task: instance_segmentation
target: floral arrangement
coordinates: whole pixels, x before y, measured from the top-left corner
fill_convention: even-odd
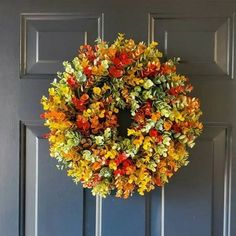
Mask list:
[[[200,135],[203,126],[199,119],[201,112],[198,99],[187,95],[193,88],[186,76],[177,74],[176,69],[177,59],[161,62],[162,53],[156,48],[157,43],[153,42],[147,46],[142,42],[137,44],[131,39],[125,39],[123,34],[119,34],[117,39],[111,45],[98,39],[95,46],[85,45],[81,46],[77,56],[72,62],[64,61],[65,72],[58,73],[58,78],[52,82],[48,98],[43,95],[41,102],[45,111],[41,116],[45,119],[45,125],[49,127],[50,132],[47,136],[50,144],[50,155],[58,160],[58,168],[62,169],[66,168],[68,175],[72,177],[76,183],[81,182],[84,188],[91,188],[93,194],[105,197],[113,191],[117,197],[127,198],[137,191],[141,195],[152,190],[157,186],[163,186],[179,168],[188,164],[188,154],[187,147],[193,148],[196,138]],[[125,108],[131,113],[132,123],[128,129],[126,137],[119,135],[118,113]]]

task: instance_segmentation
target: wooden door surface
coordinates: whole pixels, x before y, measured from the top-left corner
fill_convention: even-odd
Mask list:
[[[0,213],[0,236],[7,236],[218,236],[236,236],[236,142],[235,138],[236,116],[236,62],[235,58],[236,22],[235,14],[236,1],[219,0],[215,1],[173,0],[120,1],[92,0],[0,0]],[[92,43],[99,37],[111,42],[116,38],[118,32],[122,32],[138,41],[149,42],[153,40],[160,42],[159,48],[167,58],[175,56],[181,57],[181,62],[177,70],[189,76],[194,87],[194,94],[200,98],[203,112],[204,131],[195,148],[190,151],[190,164],[178,172],[164,188],[155,190],[143,197],[136,195],[127,200],[117,199],[113,196],[103,199],[93,197],[89,191],[83,189],[80,185],[76,186],[66,174],[57,170],[55,160],[49,157],[48,142],[41,135],[46,132],[39,118],[41,112],[40,97],[45,94],[57,71],[62,69],[62,61],[72,59],[76,54],[78,47],[85,43]]]

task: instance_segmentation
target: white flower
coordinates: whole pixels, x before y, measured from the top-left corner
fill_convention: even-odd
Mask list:
[[[149,78],[148,81],[147,79],[143,85],[144,88],[147,89],[151,88],[154,84]]]
[[[101,63],[102,66],[106,69],[109,67],[108,62],[107,60],[103,60]]]
[[[102,136],[96,136],[95,139],[95,143],[98,145],[103,145],[104,143],[104,137]]]

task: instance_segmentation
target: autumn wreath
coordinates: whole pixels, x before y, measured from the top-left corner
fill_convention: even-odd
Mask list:
[[[48,98],[43,96],[41,102],[45,111],[42,116],[45,120],[45,125],[49,127],[50,131],[48,138],[50,145],[50,153],[52,157],[56,158],[60,169],[66,168],[68,175],[72,177],[76,183],[81,182],[84,188],[92,188],[92,194],[104,197],[113,192],[119,197],[128,198],[135,191],[142,195],[158,186],[163,186],[168,180],[179,168],[188,164],[188,154],[187,147],[193,147],[195,139],[201,133],[202,123],[198,121],[201,114],[198,99],[186,95],[193,89],[185,76],[177,74],[176,69],[177,60],[169,60],[162,63],[160,59],[162,55],[156,48],[157,42],[152,42],[147,46],[142,42],[137,44],[131,39],[125,39],[123,34],[119,34],[118,38],[110,45],[98,39],[95,46],[85,45],[81,46],[78,55],[70,62],[64,61],[65,72],[58,74],[58,78],[53,81]],[[126,108],[131,114],[132,122],[127,131],[127,136],[120,136],[119,131],[118,113]]]

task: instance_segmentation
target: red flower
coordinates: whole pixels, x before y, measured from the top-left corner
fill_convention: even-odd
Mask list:
[[[69,85],[72,89],[77,88],[77,83],[74,76],[70,75],[67,80],[68,85]]]
[[[42,135],[42,138],[47,139],[50,137],[50,133],[46,133]]]
[[[94,175],[91,185],[94,186],[101,181],[101,176],[98,174],[94,174]]]
[[[178,87],[173,87],[169,89],[168,93],[172,95],[176,96],[180,93],[184,91],[184,87],[182,86],[176,86]]]
[[[134,166],[131,160],[127,160],[127,158],[126,154],[125,153],[121,153],[123,154],[119,154],[123,157],[121,158],[122,160],[122,168],[120,168],[114,171],[114,175],[117,176],[121,176],[126,174],[127,171],[127,175],[128,174],[130,170],[127,169],[130,167],[134,167]],[[124,159],[125,157],[126,159]]]
[[[123,165],[123,166],[125,169],[133,164],[132,161],[127,159],[128,160],[124,160]]]
[[[47,118],[45,117],[45,113],[41,113],[43,114],[40,114],[40,118],[43,119]]]
[[[84,102],[75,97],[73,97],[72,100],[73,103],[76,108],[77,109],[81,111],[85,110],[86,109],[86,105],[85,107]]]
[[[123,152],[123,153],[118,154],[118,155],[115,161],[117,165],[117,166],[123,162],[128,158],[126,154],[126,153]]]
[[[84,74],[88,77],[90,77],[92,73],[92,67],[90,66],[86,66],[84,69]]]
[[[149,131],[149,135],[152,137],[156,137],[155,138],[159,135],[158,131],[154,128],[153,128]]]
[[[119,58],[124,66],[126,66],[130,65],[133,61],[133,59],[131,59],[127,53],[123,52],[124,53],[120,53]]]
[[[125,170],[121,169],[118,169],[114,171],[114,175],[117,176],[121,176],[125,174]]]
[[[153,128],[149,131],[149,135],[154,138],[156,139],[154,140],[158,143],[161,143],[163,140],[162,135],[160,135],[158,131],[154,128]]]
[[[85,55],[90,62],[94,61],[95,57],[96,58],[93,48],[89,45],[83,45],[80,47],[80,51],[82,54],[86,54]]]
[[[116,68],[123,69],[123,65],[121,61],[121,60],[117,57],[113,59],[113,64],[114,64]]]
[[[137,111],[134,117],[134,121],[135,121],[140,124],[143,124],[145,120],[145,115],[143,111],[142,110],[138,110],[140,111]]]
[[[150,116],[151,116],[152,112],[151,113],[152,103],[149,101],[147,101],[144,107],[144,109],[145,115]]]
[[[122,69],[127,66],[131,64],[133,61],[133,59],[129,58],[129,56],[126,52],[122,52],[122,53],[117,54],[115,58],[113,60],[113,64],[117,67],[115,68]]]
[[[177,133],[180,133],[181,131],[181,129],[177,123],[174,123],[172,126],[173,130]]]
[[[163,137],[160,135],[159,134],[156,138],[156,142],[159,143],[161,143],[163,141]]]
[[[76,108],[77,109],[81,111],[84,111],[86,108],[85,104],[88,102],[89,96],[87,94],[83,94],[80,98],[81,99],[79,99],[75,97],[72,98],[72,101],[74,105]]]
[[[115,66],[111,66],[109,69],[109,72],[112,77],[116,78],[120,78],[123,74],[123,70],[119,69],[118,70]]]
[[[141,77],[154,77],[158,72],[160,68],[155,64],[151,63],[149,63],[146,69],[142,70],[141,73]]]
[[[155,183],[156,185],[162,187],[160,186],[164,186],[163,185],[161,178],[159,176],[155,178]]]
[[[90,128],[90,124],[88,120],[84,117],[82,115],[78,115],[77,117],[77,121],[76,123],[78,128],[82,131],[86,131]]]

